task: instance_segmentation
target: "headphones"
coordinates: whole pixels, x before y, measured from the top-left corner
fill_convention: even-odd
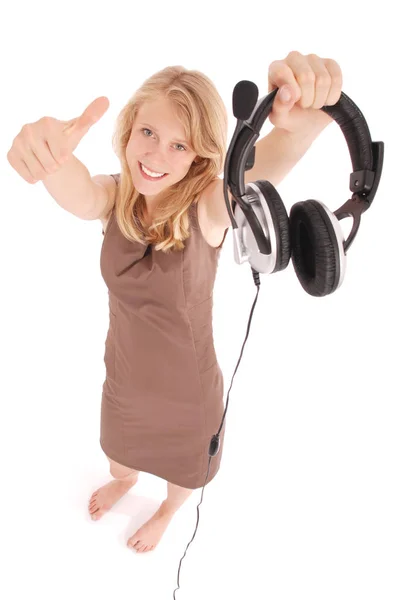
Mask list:
[[[240,264],[246,261],[250,263],[257,292],[250,315],[246,335],[227,395],[227,402],[218,432],[212,436],[208,449],[209,459],[207,472],[201,495],[201,503],[210,468],[211,459],[219,452],[221,432],[228,407],[233,378],[237,370],[249,332],[250,323],[260,288],[259,273],[271,274],[286,269],[291,258],[297,276],[304,290],[312,296],[324,296],[334,292],[342,284],[345,274],[346,254],[359,228],[361,216],[370,206],[376,193],[381,176],[384,152],[384,142],[372,142],[367,124],[360,110],[350,98],[342,92],[339,100],[335,105],[325,106],[321,108],[335,120],[341,128],[348,146],[353,166],[349,186],[353,196],[333,213],[322,202],[311,199],[293,204],[288,218],[284,204],[274,186],[268,180],[259,180],[244,185],[244,172],[253,167],[255,158],[255,142],[266,119],[271,111],[278,87],[258,101],[258,88],[252,81],[243,80],[237,83],[233,91],[233,111],[237,124],[226,155],[224,167],[224,196],[233,229],[235,261]],[[345,241],[338,221],[350,215],[353,219],[353,224],[349,237]],[[186,551],[180,562],[176,592],[179,588],[179,573]],[[231,204],[226,188],[229,187],[232,197]],[[195,532],[187,548],[194,538],[198,526],[199,512]]]
[[[240,264],[247,260],[255,271],[269,274],[284,270],[291,259],[297,276],[306,293],[315,296],[324,296],[337,290],[343,282],[346,263],[346,254],[359,228],[361,216],[370,206],[376,193],[382,170],[384,151],[384,142],[372,142],[366,120],[354,102],[343,91],[336,105],[322,106],[322,110],[338,123],[347,142],[353,167],[349,185],[352,197],[333,213],[320,201],[311,199],[293,204],[289,218],[283,202],[274,186],[268,180],[259,180],[244,185],[244,172],[253,167],[255,158],[255,142],[266,119],[271,111],[277,88],[257,102],[258,88],[253,82],[244,80],[237,83],[233,92],[233,112],[238,121],[227,152],[224,170],[224,195],[233,228],[235,261]],[[352,229],[346,242],[338,221],[350,216],[354,219]],[[227,192],[227,184],[233,197],[231,207]]]

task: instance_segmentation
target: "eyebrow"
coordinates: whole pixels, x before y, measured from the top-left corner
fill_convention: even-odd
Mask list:
[[[158,133],[158,130],[153,126],[148,123],[142,122],[140,122],[140,125],[145,125],[149,127],[149,128],[153,130],[157,133]],[[189,145],[189,144],[190,143],[185,140],[181,140],[176,138],[177,143],[178,142],[181,142],[186,144]]]

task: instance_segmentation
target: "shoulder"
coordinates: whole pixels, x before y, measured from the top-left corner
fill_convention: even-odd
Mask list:
[[[231,226],[231,221],[228,212],[225,200],[223,188],[223,179],[217,178],[210,182],[201,195],[198,202],[199,206],[199,213],[203,212],[205,220],[207,221],[208,225],[211,230],[219,230],[222,232],[227,228]],[[231,197],[232,197],[228,189],[228,194],[231,201]]]

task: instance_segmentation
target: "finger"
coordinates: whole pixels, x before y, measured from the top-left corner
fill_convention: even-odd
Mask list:
[[[291,91],[292,98],[290,104],[292,104],[299,100],[301,93],[301,89],[297,82],[291,69],[284,61],[280,60],[271,63],[269,67],[268,80],[268,93],[277,88],[281,88],[284,86],[289,86]],[[274,101],[274,106],[275,112],[279,111],[282,109],[287,111],[289,107],[281,103],[279,93],[280,95],[280,90],[275,99],[275,101],[278,96],[279,102]]]
[[[27,130],[27,139],[30,151],[27,158],[30,162],[27,163],[30,168],[35,166],[35,171],[31,172],[37,178],[41,178],[47,174],[51,174],[58,170],[61,165],[57,158],[58,152],[57,150],[55,155],[51,150],[48,143],[48,139],[54,137],[54,130],[55,128],[51,120],[44,119],[40,128],[36,132],[33,136],[30,129]],[[34,156],[37,160],[37,165],[32,161]],[[60,144],[56,142],[54,145],[56,148],[60,146]]]
[[[26,182],[33,184],[39,181],[32,174],[29,168],[24,159],[22,159],[20,155],[16,156],[13,151],[10,151],[7,156],[8,160],[11,165],[23,178]]]
[[[46,134],[46,142],[49,148],[49,152],[53,158],[54,162],[60,166],[70,157],[73,150],[72,147],[70,150],[68,142],[63,135],[61,135],[58,127],[54,125],[50,124],[47,129]]]
[[[47,174],[52,171],[46,169],[46,165],[52,165],[54,161],[51,156],[47,145],[42,137],[38,137],[37,134],[33,134],[30,128],[28,127],[24,138],[24,142],[21,142],[23,148],[21,152],[22,159],[29,170],[33,179],[38,180],[42,179]]]
[[[328,71],[331,77],[331,85],[326,101],[326,105],[333,105],[337,103],[341,97],[341,93],[343,84],[343,80],[341,68],[337,62],[332,59],[328,58],[323,60]]]
[[[315,54],[306,55],[315,75],[314,98],[310,108],[320,109],[325,105],[327,105],[327,100],[331,87],[331,76],[325,65],[324,60]]]
[[[307,58],[307,57],[296,51],[292,51],[286,57],[285,61],[293,72],[295,78],[301,90],[301,93],[299,101],[299,106],[303,108],[308,108],[313,104],[315,95],[315,74]]]
[[[30,147],[24,154],[22,160],[26,166],[30,173],[33,180],[37,181],[42,179],[46,174],[42,164],[33,150]]]

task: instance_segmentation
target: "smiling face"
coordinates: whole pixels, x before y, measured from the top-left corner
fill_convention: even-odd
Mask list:
[[[152,211],[157,204],[157,197],[159,193],[185,177],[192,163],[197,156],[190,146],[183,126],[176,115],[173,103],[164,97],[153,101],[145,103],[140,107],[132,127],[131,133],[126,150],[126,156],[135,188],[144,195],[148,209]],[[152,171],[167,174],[160,178],[147,178],[146,174],[142,173],[140,163]]]

